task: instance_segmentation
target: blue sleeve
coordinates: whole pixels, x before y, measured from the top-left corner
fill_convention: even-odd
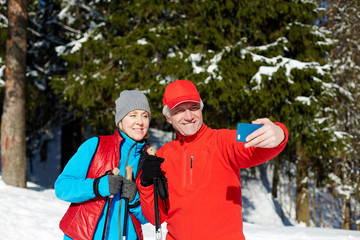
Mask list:
[[[145,224],[149,222],[148,221],[143,214],[141,209],[141,205],[139,204],[137,207],[131,208],[129,210],[139,221],[141,224]],[[133,204],[139,201],[140,201],[139,193],[137,192],[136,196],[133,202],[131,203]]]
[[[60,174],[55,183],[55,193],[58,198],[65,201],[76,203],[86,201],[95,197],[95,194],[93,190],[93,185],[94,179],[86,178],[87,174],[89,168],[98,143],[98,137],[93,137],[82,144],[66,165],[62,173]],[[106,196],[110,195],[109,191],[108,180],[107,176],[100,179],[99,186],[99,192],[102,196]]]

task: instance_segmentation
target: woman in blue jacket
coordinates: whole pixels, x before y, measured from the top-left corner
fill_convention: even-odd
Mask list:
[[[136,180],[145,156],[146,142],[151,114],[148,102],[144,94],[136,90],[124,90],[116,101],[116,109],[115,122],[118,129],[113,135],[93,137],[83,143],[69,161],[55,183],[55,193],[58,198],[71,203],[69,208],[60,222],[60,228],[64,233],[64,239],[121,239],[126,231],[126,238],[132,240],[143,239],[141,225],[148,222],[142,213],[139,201],[139,195],[134,181],[126,179],[125,167],[131,164],[133,171],[133,176]],[[120,175],[112,175],[112,171],[116,166],[120,171]],[[125,216],[126,207],[129,213]],[[127,222],[125,230],[123,222]],[[108,197],[113,195],[112,200]]]

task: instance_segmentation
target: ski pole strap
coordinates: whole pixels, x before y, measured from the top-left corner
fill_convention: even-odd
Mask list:
[[[161,232],[160,219],[159,215],[158,196],[158,186],[159,188],[161,184],[159,184],[159,177],[154,179],[153,178],[154,186],[153,184],[154,190],[154,202],[155,220],[155,236],[156,240],[160,240],[162,239]],[[149,149],[148,147],[147,153],[150,155],[156,156],[156,152],[155,148],[151,147]],[[167,183],[166,185],[166,192],[167,190]],[[164,190],[160,191],[163,192],[164,192]],[[166,179],[164,176],[163,177]],[[164,196],[166,195],[165,193]]]
[[[113,174],[111,170],[109,170],[104,173],[106,174],[101,175],[103,176],[97,177],[98,178],[94,179],[93,186],[93,190],[96,197],[102,197],[102,196],[99,192],[98,186],[99,184],[100,179],[105,176],[111,174]]]
[[[160,199],[164,200],[169,197],[167,182],[167,178],[163,175],[161,175],[161,176],[154,179],[154,191],[157,191],[157,195],[158,195]]]
[[[125,207],[124,212],[125,212],[124,216],[123,235],[123,239],[128,239],[127,232],[127,226],[129,211],[129,199],[127,198],[125,198]],[[132,166],[131,165],[127,165],[125,169],[126,175],[126,179],[128,180],[132,180],[133,174],[132,170]]]

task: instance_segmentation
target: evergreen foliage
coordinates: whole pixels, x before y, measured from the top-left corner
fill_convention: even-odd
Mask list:
[[[5,64],[6,42],[7,26],[8,22],[7,19],[7,15],[6,0],[0,0],[0,103],[2,107],[3,104],[4,92],[5,78],[4,80],[5,68]],[[1,108],[0,113],[2,113],[2,108]]]
[[[163,118],[160,114],[162,93],[166,83],[178,79],[184,78],[192,80],[197,84],[206,105],[205,118],[212,127],[234,127],[238,121],[249,121],[256,116],[248,114],[253,106],[239,110],[239,106],[253,95],[250,86],[252,77],[262,64],[256,62],[240,52],[248,47],[278,43],[281,45],[269,48],[261,53],[269,57],[281,56],[302,61],[318,61],[323,64],[324,49],[313,43],[322,38],[311,32],[315,20],[314,5],[309,3],[281,1],[209,1],[205,4],[201,1],[139,1],[135,4],[130,2],[98,1],[89,3],[86,7],[81,2],[66,8],[73,14],[78,13],[77,21],[64,20],[67,25],[84,33],[76,39],[87,39],[78,52],[74,49],[77,45],[68,45],[65,58],[68,63],[69,73],[65,80],[53,81],[54,86],[65,95],[74,108],[82,110],[83,114],[93,122],[103,118],[94,113],[106,109],[110,110],[105,112],[111,119],[113,106],[109,106],[118,96],[120,91],[127,88],[136,88],[146,91],[151,101],[155,118]],[[268,105],[277,96],[272,93],[273,99],[269,99]],[[217,64],[217,69],[211,69],[212,65]],[[85,23],[80,19],[88,19]],[[286,43],[278,40],[285,39]]]
[[[61,121],[65,121],[64,110],[68,111],[64,106],[60,104],[60,100],[61,96],[55,94],[49,83],[53,75],[62,74],[66,73],[65,68],[65,62],[57,54],[55,50],[56,46],[65,44],[66,40],[64,34],[65,31],[57,16],[61,9],[58,1],[41,0],[39,1],[34,1],[29,7],[28,42],[27,59],[27,101],[27,129],[28,135],[45,134],[52,127],[60,125]]]
[[[271,116],[273,120],[283,121],[289,128],[293,142],[299,141],[308,148],[316,148],[316,151],[309,149],[309,154],[319,151],[328,152],[324,146],[328,147],[336,142],[335,129],[325,127],[334,125],[334,114],[329,108],[336,90],[330,77],[330,68],[325,57],[330,50],[331,44],[321,44],[327,41],[325,33],[314,24],[318,17],[315,4],[308,1],[207,1],[205,5],[203,1],[139,1],[135,4],[131,2],[103,1],[90,2],[86,5],[82,2],[68,2],[66,10],[78,14],[76,20],[62,19],[68,27],[79,30],[82,34],[73,36],[79,43],[65,46],[63,53],[68,64],[69,74],[65,77],[53,82],[53,86],[67,98],[73,108],[81,110],[83,116],[104,129],[112,122],[114,102],[121,90],[137,88],[146,92],[151,102],[155,118],[162,128],[165,124],[161,114],[162,93],[166,84],[176,79],[190,79],[197,85],[205,104],[204,118],[211,127],[235,128],[238,122],[248,122],[259,117]],[[271,75],[265,75],[262,71],[271,70]],[[81,49],[75,49],[82,40]]]

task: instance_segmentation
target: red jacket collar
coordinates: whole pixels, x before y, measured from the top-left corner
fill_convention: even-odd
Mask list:
[[[181,135],[178,131],[177,133],[177,137],[176,140],[180,140],[182,142],[190,142],[194,141],[198,139],[205,133],[208,128],[205,124],[204,122],[198,132],[193,135],[189,136],[185,136]]]

